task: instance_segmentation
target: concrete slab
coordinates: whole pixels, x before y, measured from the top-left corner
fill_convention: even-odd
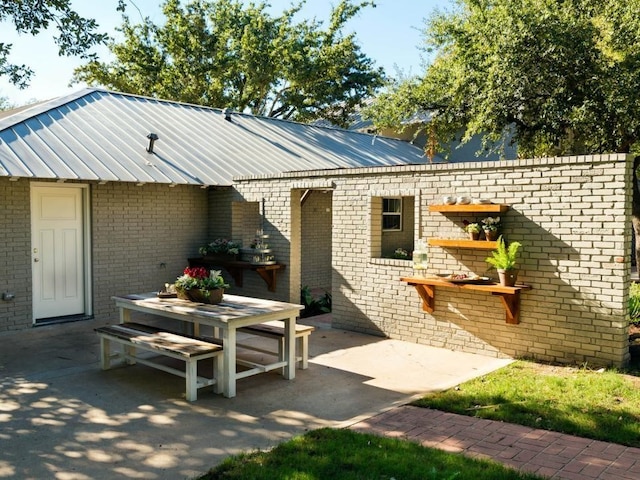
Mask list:
[[[231,400],[202,389],[196,402],[184,401],[184,379],[141,365],[119,368],[104,372],[100,370],[98,340],[92,329],[102,324],[91,321],[47,326],[0,335],[0,479],[51,479],[74,480],[105,479],[188,479],[200,475],[229,455],[257,449],[266,449],[292,437],[320,427],[342,427],[402,404],[429,391],[440,390],[504,366],[509,360],[459,353],[345,331],[332,329],[318,316],[317,329],[310,338],[310,369],[297,372],[296,380],[288,381],[274,372],[239,380],[237,396]],[[249,340],[264,342],[268,339]]]

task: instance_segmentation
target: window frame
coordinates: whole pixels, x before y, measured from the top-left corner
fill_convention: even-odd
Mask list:
[[[387,232],[396,231],[403,231],[403,196],[382,196],[382,232],[389,231]],[[399,200],[399,211],[385,211],[385,205],[387,200]],[[399,217],[398,228],[385,228],[385,217]]]

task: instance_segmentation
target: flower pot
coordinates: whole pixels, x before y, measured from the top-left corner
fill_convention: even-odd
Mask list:
[[[478,232],[469,232],[469,238],[472,240],[479,240],[480,233]]]
[[[484,230],[486,240],[489,241],[495,241],[498,239],[499,235],[498,231],[496,230]]]
[[[497,269],[500,283],[503,286],[515,286],[518,274],[518,269],[513,269],[509,270]]]
[[[217,304],[221,302],[223,297],[224,289],[220,288],[219,289],[207,290],[203,289],[177,290],[177,296],[182,299],[187,300],[198,303]]]

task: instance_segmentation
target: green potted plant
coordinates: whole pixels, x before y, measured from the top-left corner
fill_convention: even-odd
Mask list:
[[[199,253],[204,256],[226,256],[231,259],[235,259],[239,253],[240,249],[240,243],[223,238],[218,238],[210,243],[199,248]]]
[[[506,286],[514,286],[516,282],[518,271],[516,267],[517,256],[519,251],[522,246],[520,242],[512,242],[507,246],[502,236],[497,239],[497,248],[491,252],[491,256],[484,259],[489,265],[497,270],[501,285]]]
[[[227,284],[221,274],[220,270],[209,270],[203,267],[185,267],[183,275],[179,276],[174,284],[178,298],[189,300],[196,302],[213,304],[220,303],[222,300],[224,289],[229,288],[229,284]]]
[[[501,221],[500,217],[487,217],[481,221],[486,240],[490,241],[494,241],[498,238],[499,232],[501,225]]]
[[[481,227],[479,223],[472,223],[465,220],[463,223],[465,232],[467,232],[472,240],[478,240],[481,231]]]

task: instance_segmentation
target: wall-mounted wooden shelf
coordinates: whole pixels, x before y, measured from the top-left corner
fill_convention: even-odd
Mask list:
[[[456,248],[463,248],[479,250],[493,250],[497,248],[497,242],[495,241],[460,239],[431,238],[430,238],[428,238],[427,241],[428,245],[433,246]]]
[[[530,290],[531,286],[520,284],[513,287],[509,287],[494,283],[487,284],[459,283],[453,283],[439,277],[402,277],[400,280],[410,285],[415,287],[422,300],[422,307],[425,312],[432,313],[435,309],[435,287],[454,288],[486,292],[499,296],[506,312],[506,324],[519,324],[520,302],[520,292],[524,290]]]
[[[226,269],[234,279],[234,283],[239,287],[243,287],[243,274],[244,270],[251,270],[256,272],[266,283],[269,291],[276,292],[276,275],[278,271],[285,268],[285,264],[257,265],[245,261],[227,260],[211,259],[204,257],[197,258],[189,258],[188,262],[190,266],[200,266],[208,268],[219,267]]]
[[[452,205],[447,205],[443,204],[441,205],[429,205],[429,211],[435,212],[466,213],[471,213],[475,212],[480,213],[504,213],[510,209],[509,205],[497,204],[474,204],[460,205],[456,204]]]

